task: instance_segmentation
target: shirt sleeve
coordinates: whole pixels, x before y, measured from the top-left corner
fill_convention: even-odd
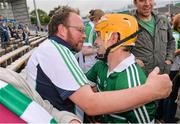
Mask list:
[[[55,85],[60,88],[65,90],[74,91],[78,89],[82,86],[86,84],[88,81],[86,77],[83,73],[79,66],[77,61],[72,53],[66,48],[57,44],[54,45],[50,43],[49,47],[52,47],[48,49],[42,48],[42,54],[37,55],[37,59],[39,59],[38,61],[43,71],[48,77],[52,82]]]

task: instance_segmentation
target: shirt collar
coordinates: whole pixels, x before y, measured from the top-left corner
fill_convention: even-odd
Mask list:
[[[71,51],[73,51],[75,50],[71,47],[73,46],[71,46],[61,38],[57,36],[49,36],[48,38],[51,40],[55,41],[57,43],[62,45],[66,47]]]
[[[135,57],[132,53],[130,56],[125,59],[120,63],[119,63],[110,73],[108,69],[107,77],[111,76],[109,75],[115,72],[121,72],[126,69],[131,65],[135,63]]]

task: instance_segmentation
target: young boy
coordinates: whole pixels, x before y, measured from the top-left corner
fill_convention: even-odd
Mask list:
[[[87,78],[91,81],[97,83],[97,89],[99,92],[104,91],[112,91],[116,90],[125,89],[138,86],[144,84],[146,80],[146,77],[143,71],[138,64],[135,63],[135,58],[133,54],[131,54],[131,50],[135,43],[136,37],[133,36],[137,33],[138,25],[136,19],[131,16],[123,14],[107,14],[102,17],[100,21],[96,26],[96,30],[101,35],[96,39],[95,44],[98,50],[98,53],[101,54],[106,50],[107,63],[103,61],[98,61],[86,74]],[[100,117],[100,122],[113,123],[149,123],[154,122],[155,106],[154,102],[143,105],[138,108],[134,109],[135,107],[131,110],[127,112],[121,113],[111,113]],[[127,37],[129,38],[119,45],[114,45]],[[110,50],[107,52],[108,48]],[[111,50],[110,46],[112,47]]]

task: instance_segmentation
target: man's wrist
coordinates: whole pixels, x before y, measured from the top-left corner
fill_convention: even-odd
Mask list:
[[[148,99],[149,102],[159,99],[161,97],[157,94],[155,94],[157,93],[153,91],[151,86],[146,83],[147,84],[145,84],[141,86],[145,89],[142,91],[145,91],[144,94],[145,92]]]

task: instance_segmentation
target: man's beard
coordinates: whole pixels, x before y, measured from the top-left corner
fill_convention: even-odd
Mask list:
[[[73,49],[73,51],[78,52],[81,50],[82,46],[77,46],[80,44],[74,44],[74,41],[73,36],[71,32],[71,31],[68,30],[67,35],[67,40],[69,44]]]

